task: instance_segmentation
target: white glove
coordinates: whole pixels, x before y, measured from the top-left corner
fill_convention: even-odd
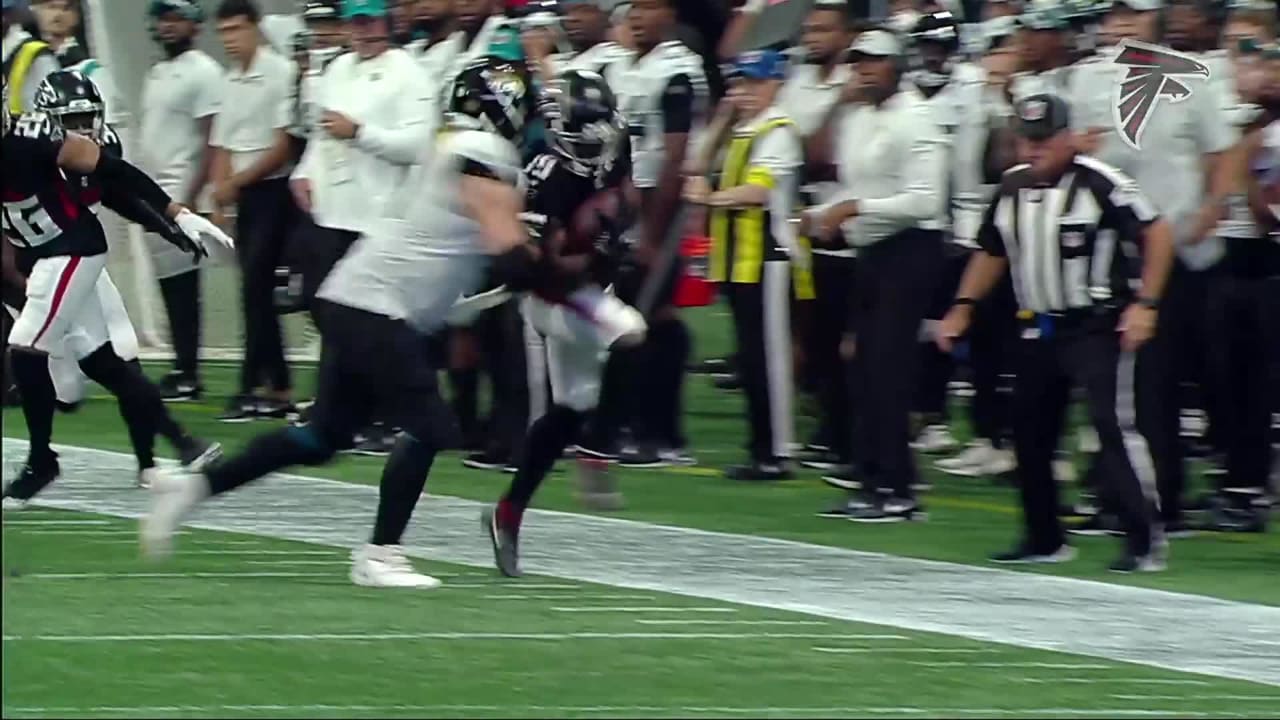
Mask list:
[[[477,294],[459,297],[453,305],[446,318],[446,323],[453,327],[464,327],[473,324],[478,316],[486,310],[499,306],[511,298],[512,294],[503,285]]]
[[[186,236],[203,247],[208,251],[211,241],[216,243],[229,250],[234,249],[234,240],[212,222],[188,210],[184,209],[174,217],[174,221]]]

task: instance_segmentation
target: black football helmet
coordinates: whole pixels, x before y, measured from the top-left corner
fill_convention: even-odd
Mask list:
[[[61,70],[48,75],[37,89],[34,108],[44,113],[65,132],[85,135],[97,141],[102,139],[105,123],[106,104],[96,84],[85,74],[77,70]]]
[[[524,63],[505,60],[494,56],[485,56],[470,65],[460,73],[453,83],[447,111],[453,124],[471,125],[477,123],[484,130],[496,133],[512,142],[519,143],[533,114],[535,98],[532,88],[532,79]]]
[[[590,71],[570,70],[559,75],[548,90],[549,102],[541,107],[547,123],[547,141],[552,150],[565,161],[568,168],[577,174],[584,176],[592,176],[613,160],[627,126],[618,111],[615,97],[608,84],[600,74]]]

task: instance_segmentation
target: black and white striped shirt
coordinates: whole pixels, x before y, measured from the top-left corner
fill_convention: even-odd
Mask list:
[[[1091,157],[1077,156],[1057,183],[1043,186],[1033,178],[1028,165],[1015,166],[1005,173],[998,190],[986,212],[978,237],[979,245],[991,255],[1008,258],[1019,307],[1036,313],[1061,313],[1099,307],[1118,308],[1132,301],[1140,271],[1140,241],[1144,229],[1158,218],[1157,212],[1130,177],[1113,167]]]

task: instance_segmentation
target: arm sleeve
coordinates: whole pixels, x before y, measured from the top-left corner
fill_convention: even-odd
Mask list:
[[[794,126],[781,126],[770,131],[756,142],[751,152],[747,173],[747,183],[771,188],[780,186],[785,182],[793,179],[803,162],[802,151]]]
[[[695,91],[693,83],[688,74],[681,73],[672,76],[663,92],[660,103],[664,133],[671,134],[689,133],[692,129],[695,105]]]
[[[195,85],[193,116],[199,120],[216,114],[220,108],[223,89],[222,77],[217,67],[213,65],[202,66]]]
[[[913,113],[910,117],[909,126],[902,131],[912,133],[908,155],[901,175],[905,181],[899,192],[882,198],[858,198],[860,216],[891,219],[907,225],[936,218],[941,208],[941,188],[946,167],[945,160],[945,141],[936,125],[921,113]]]
[[[996,257],[1005,257],[1007,253],[1002,235],[995,222],[996,213],[1003,196],[1001,192],[997,192],[984,212],[982,221],[978,231],[976,240],[980,248],[989,255]]]
[[[433,102],[431,84],[425,76],[425,72],[413,64],[412,72],[405,75],[394,116],[377,118],[361,124],[354,141],[356,146],[389,162],[409,166],[419,160],[423,149],[429,143],[430,124]]]
[[[100,156],[98,165],[93,174],[100,180],[104,189],[104,205],[131,219],[135,219],[127,214],[130,210],[126,209],[122,212],[116,205],[123,207],[127,204],[141,203],[163,214],[172,201],[171,197],[148,176],[130,163],[103,151]],[[108,194],[114,195],[115,205],[107,201]],[[134,220],[140,224],[146,224],[139,220]]]

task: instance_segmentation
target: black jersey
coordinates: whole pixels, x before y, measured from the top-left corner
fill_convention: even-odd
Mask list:
[[[57,160],[64,138],[62,129],[43,113],[34,112],[22,115],[3,139],[3,210],[4,234],[12,243],[34,258],[61,256],[90,256],[107,252],[107,243],[102,226],[78,187],[58,165]]]

